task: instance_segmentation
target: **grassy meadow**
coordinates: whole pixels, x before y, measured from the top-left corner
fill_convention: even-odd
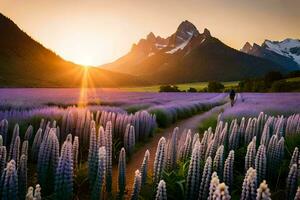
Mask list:
[[[133,87],[124,87],[118,88],[122,91],[133,92],[158,92],[161,85],[153,85],[149,86]],[[208,86],[208,82],[196,82],[192,83],[188,83],[176,84],[177,87],[178,85],[179,90],[187,90],[190,88],[194,88],[198,90],[202,90],[206,87]],[[222,82],[222,83],[225,87],[226,88],[224,89],[238,86],[239,81],[232,81],[228,82]]]

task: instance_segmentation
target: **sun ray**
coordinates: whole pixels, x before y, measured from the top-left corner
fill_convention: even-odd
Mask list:
[[[87,67],[83,67],[82,70],[82,77],[80,90],[80,94],[78,104],[79,107],[84,107],[88,106],[91,101],[98,103],[96,104],[100,103],[99,99],[97,99],[96,94],[96,89],[93,81],[90,74],[90,69],[92,68]]]

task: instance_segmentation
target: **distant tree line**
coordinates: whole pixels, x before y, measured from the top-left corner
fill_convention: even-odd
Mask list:
[[[214,81],[210,81],[209,83],[208,81],[208,86],[200,90],[198,90],[195,88],[191,87],[187,90],[180,90],[178,86],[174,85],[164,85],[160,86],[159,92],[189,92],[193,93],[198,92],[224,92],[225,88],[225,86],[220,82]]]
[[[160,87],[159,92],[183,92],[177,87],[179,86],[173,85],[163,85],[161,86]]]
[[[300,77],[300,71],[294,71],[286,75],[280,74],[282,73],[275,71],[274,71],[267,73],[264,77],[260,78],[246,79],[242,81],[240,81],[237,90],[240,92],[291,92],[300,91],[300,78],[299,81],[293,81],[287,82],[289,81],[285,80],[289,78]]]
[[[223,83],[215,81],[209,81],[207,87],[199,90],[195,88],[191,87],[187,90],[180,90],[178,86],[174,85],[164,85],[160,86],[159,92],[229,92],[232,88],[238,92],[300,92],[300,70],[298,71],[294,71],[284,75],[277,71],[272,71],[259,78],[246,79],[239,82],[238,86],[225,87]],[[287,81],[286,79],[290,78],[294,78],[299,76],[299,81]]]

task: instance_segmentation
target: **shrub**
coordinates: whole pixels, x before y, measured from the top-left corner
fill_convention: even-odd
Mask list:
[[[223,92],[221,91],[225,88],[223,84],[219,82],[215,81],[210,81],[208,84],[208,92]]]
[[[278,80],[280,81],[276,81],[272,83],[270,91],[273,92],[283,92],[291,90],[288,88],[289,86],[288,82],[285,80]]]
[[[162,85],[161,87],[160,85],[159,92],[181,92],[178,87],[179,86],[173,85]]]
[[[151,108],[150,113],[155,115],[156,117],[157,122],[159,127],[165,128],[171,125],[174,121],[172,118],[172,116],[167,112],[168,111],[163,109],[157,108]]]
[[[189,92],[194,93],[198,91],[196,90],[198,89],[191,87],[186,91]]]

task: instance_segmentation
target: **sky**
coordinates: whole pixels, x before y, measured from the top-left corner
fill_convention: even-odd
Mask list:
[[[113,61],[125,54],[131,49],[132,44],[138,42],[140,38],[145,38],[149,32],[165,37],[171,35],[182,21],[189,20],[202,32],[204,28],[208,28],[213,36],[218,38],[226,44],[236,49],[240,49],[246,41],[261,44],[265,39],[280,40],[287,38],[295,38],[300,39],[300,0],[41,0],[0,0],[0,12],[13,20],[21,29],[48,48],[54,51],[65,59],[79,64],[96,66]]]

